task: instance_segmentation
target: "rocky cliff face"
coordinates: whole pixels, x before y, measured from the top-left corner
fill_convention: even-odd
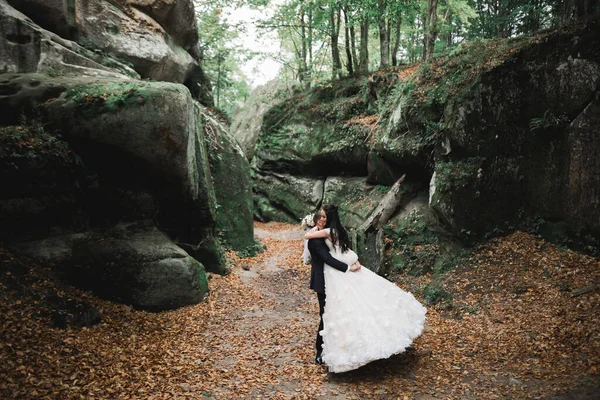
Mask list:
[[[210,87],[197,60],[198,39],[192,1],[10,1],[0,0],[0,109],[0,187],[0,243],[54,266],[57,273],[72,284],[92,290],[99,295],[149,310],[173,308],[201,301],[208,289],[205,271],[228,273],[217,228],[226,225],[230,215],[236,215],[236,238],[224,237],[224,245],[239,251],[254,247],[251,205],[242,193],[251,186],[247,161],[223,125],[209,127],[210,111],[202,104],[211,104]],[[235,175],[242,188],[218,183]],[[209,147],[215,143],[232,143],[228,146]],[[227,171],[212,159],[221,160]]]
[[[521,227],[561,236],[566,241],[578,240],[598,249],[600,233],[600,169],[594,155],[600,150],[597,133],[600,128],[598,105],[600,90],[600,27],[597,20],[559,32],[543,32],[537,36],[501,41],[471,43],[430,64],[405,66],[378,72],[360,81],[347,80],[299,93],[274,105],[265,112],[251,162],[255,170],[256,218],[299,221],[305,213],[327,202],[342,204],[347,224],[358,226],[350,217],[358,210],[367,215],[376,207],[378,197],[370,193],[367,202],[358,192],[350,199],[327,195],[300,182],[324,182],[336,175],[345,180],[355,179],[381,192],[406,173],[403,200],[398,215],[384,228],[389,240],[383,261],[391,266],[439,266],[439,253],[455,245],[453,237],[467,242]],[[433,245],[434,251],[423,250]]]
[[[210,83],[200,68],[197,49],[198,39],[192,0],[166,1],[162,0],[150,1],[121,0],[112,2],[104,0],[82,1],[10,0],[3,0],[0,6],[2,10],[2,36],[6,41],[3,53],[4,64],[0,66],[6,72],[42,72],[63,71],[67,68],[76,70],[84,64],[95,69],[101,69],[95,64],[90,65],[89,59],[110,68],[120,64],[127,65],[143,78],[185,84],[196,99],[206,105],[212,105]]]

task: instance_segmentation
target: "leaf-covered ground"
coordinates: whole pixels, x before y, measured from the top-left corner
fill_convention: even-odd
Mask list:
[[[600,289],[572,297],[579,289],[600,283],[600,261],[556,247],[521,231],[491,242],[477,250],[471,258],[448,275],[441,285],[453,296],[453,307],[429,307],[426,331],[414,342],[414,350],[345,374],[328,374],[326,368],[314,364],[314,337],[319,315],[316,297],[308,288],[309,268],[301,264],[302,232],[299,226],[256,223],[255,232],[268,249],[253,259],[234,259],[233,273],[227,277],[211,276],[211,294],[202,304],[170,312],[150,313],[136,311],[127,306],[107,302],[54,282],[45,268],[15,257],[5,250],[0,250],[0,399],[211,399],[258,398],[281,399],[490,399],[494,398],[599,399],[600,381]],[[92,304],[103,314],[102,322],[90,328],[51,329],[49,322],[48,293]],[[421,298],[422,290],[431,277],[412,278],[401,277],[397,284]]]

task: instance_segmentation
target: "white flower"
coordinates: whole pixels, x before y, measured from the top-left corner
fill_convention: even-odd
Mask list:
[[[314,214],[307,214],[302,220],[301,224],[303,228],[310,227],[314,227]]]

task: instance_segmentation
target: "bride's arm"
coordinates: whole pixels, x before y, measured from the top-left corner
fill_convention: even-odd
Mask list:
[[[329,237],[329,233],[327,230],[323,229],[324,230],[317,230],[313,232],[312,230],[308,231],[305,235],[305,239],[325,238]]]

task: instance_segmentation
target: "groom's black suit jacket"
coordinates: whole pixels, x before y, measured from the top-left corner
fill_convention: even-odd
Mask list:
[[[325,293],[324,264],[328,264],[330,266],[343,272],[347,271],[349,267],[347,264],[339,261],[330,255],[329,251],[324,238],[318,238],[308,240],[308,248],[310,252],[312,261],[311,262],[311,269],[310,288],[319,293]]]

